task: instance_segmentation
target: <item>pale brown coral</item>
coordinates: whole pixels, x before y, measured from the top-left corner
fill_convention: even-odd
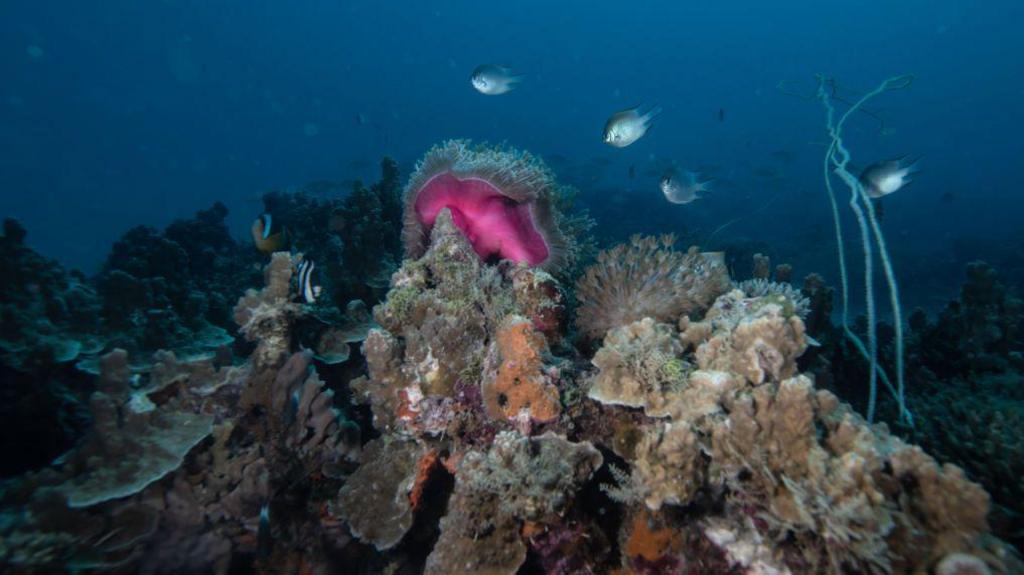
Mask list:
[[[917,448],[908,446],[881,428],[873,429],[829,392],[816,391],[810,379],[796,374],[794,361],[804,346],[801,320],[785,314],[777,303],[733,293],[721,297],[702,322],[681,319],[682,341],[693,349],[698,364],[661,415],[667,419],[647,424],[635,449],[624,451],[633,467],[631,473],[612,472],[620,485],[607,491],[618,500],[628,503],[641,500],[650,509],[693,503],[702,494],[722,493],[724,508],[701,518],[707,537],[716,542],[734,565],[749,568],[785,568],[810,572],[922,572],[952,553],[970,553],[998,566],[1007,555],[992,551],[983,536],[986,531],[987,494],[955,467],[942,467]],[[619,334],[613,330],[605,346]]]
[[[108,392],[95,392],[90,399],[90,408],[93,414],[94,427],[86,439],[68,458],[68,464],[75,474],[58,488],[67,497],[69,507],[87,507],[110,500],[134,495],[179,467],[189,451],[210,434],[213,420],[211,416],[172,410],[159,410],[141,393],[131,394],[126,371],[120,368],[125,364],[126,354],[121,350],[115,350],[102,361],[102,365],[114,371],[105,371],[101,377]]]
[[[531,439],[512,432],[498,433],[488,454],[472,451],[462,457],[456,471],[456,487],[448,506],[448,513],[441,521],[441,535],[427,561],[427,574],[470,573],[488,574],[515,573],[526,559],[526,546],[522,539],[520,521],[540,523],[557,520],[567,509],[575,492],[602,463],[602,455],[589,443],[573,443],[551,432]]]
[[[649,428],[637,447],[633,480],[643,486],[641,495],[649,509],[658,510],[665,504],[686,505],[704,482],[704,463],[701,458],[702,445],[699,437],[688,425],[665,422],[655,424]]]
[[[785,314],[783,307],[766,298],[745,298],[742,292],[734,291],[717,300],[703,322],[690,324],[682,337],[689,342],[697,342],[706,337],[697,347],[695,356],[700,369],[723,371],[738,374],[754,385],[770,381],[780,381],[796,373],[796,360],[807,348],[803,322],[796,316]]]
[[[297,303],[290,301],[290,283],[294,268],[292,257],[288,252],[275,252],[264,270],[265,287],[261,290],[249,289],[239,300],[234,309],[234,319],[240,331],[248,341],[257,342],[257,349],[251,358],[258,365],[272,365],[279,361],[282,355],[288,352],[291,344],[291,328],[302,307]]]
[[[697,418],[721,410],[720,400],[726,392],[741,386],[744,379],[726,371],[698,370],[684,357],[682,339],[671,325],[655,323],[650,317],[610,331],[592,361],[599,371],[592,379],[587,396],[606,405],[620,405],[643,408],[646,415],[653,417],[670,416],[674,419],[691,421]]]
[[[544,336],[534,329],[532,322],[520,316],[509,316],[498,330],[488,355],[485,371],[486,375],[481,385],[484,402],[489,416],[496,419],[511,419],[524,415],[536,421],[548,421],[557,417],[561,410],[558,389],[551,382],[543,359],[548,349]]]
[[[592,381],[588,393],[590,398],[605,404],[645,408],[646,413],[660,412],[681,390],[691,368],[682,358],[683,348],[676,331],[671,325],[657,323],[651,318],[644,319],[609,331],[604,340],[604,344],[593,357],[592,362],[599,370]]]
[[[638,236],[631,238],[630,242],[599,253],[595,264],[588,267],[577,283],[577,296],[580,302],[577,323],[583,333],[590,338],[600,338],[609,330],[648,317],[660,322],[675,322],[680,316],[703,310],[719,295],[729,289],[728,273],[718,257],[702,254],[692,247],[688,252],[678,252],[673,249],[675,238],[669,234],[659,238]]]
[[[382,551],[397,545],[413,523],[413,500],[409,497],[416,483],[419,462],[428,451],[414,442],[393,437],[384,437],[368,443],[364,448],[362,464],[353,475],[349,477],[339,493],[334,512],[347,521],[353,535]]]

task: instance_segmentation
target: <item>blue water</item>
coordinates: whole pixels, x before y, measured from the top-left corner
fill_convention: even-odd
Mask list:
[[[22,219],[34,248],[71,266],[94,272],[118,235],[136,224],[162,225],[221,199],[230,207],[232,227],[241,236],[260,208],[259,193],[318,179],[375,179],[378,159],[387,153],[408,166],[434,142],[453,137],[507,142],[545,156],[561,155],[552,165],[561,178],[577,184],[608,240],[639,231],[670,231],[698,241],[737,217],[708,247],[759,241],[802,273],[818,271],[835,281],[834,244],[822,180],[824,109],[813,99],[816,73],[835,77],[849,100],[896,74],[914,74],[910,88],[885,95],[867,106],[884,119],[884,134],[875,118],[860,113],[848,128],[848,142],[858,165],[901,154],[923,155],[922,172],[913,185],[884,200],[884,225],[909,305],[930,305],[956,292],[966,260],[992,260],[1006,280],[1023,278],[1020,185],[1024,37],[1018,33],[1024,5],[1017,1],[665,2],[272,2],[245,0],[136,2],[112,0],[101,2],[0,3],[0,213]],[[657,188],[658,167],[668,160],[685,167],[716,166],[715,195],[685,207],[666,203]],[[648,136],[624,150],[602,144],[601,128],[610,113],[642,103],[659,104],[666,110]],[[484,97],[469,86],[469,72],[486,61],[504,64],[529,75],[520,88],[504,96]],[[853,258],[857,240],[846,221]]]

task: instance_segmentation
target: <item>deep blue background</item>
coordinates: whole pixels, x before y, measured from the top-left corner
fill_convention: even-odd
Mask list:
[[[890,76],[909,72],[917,78],[910,89],[886,95],[869,107],[886,117],[887,135],[865,114],[851,124],[849,143],[859,164],[906,153],[925,156],[917,183],[884,201],[885,225],[910,304],[927,304],[956,290],[964,259],[994,259],[1012,278],[1024,240],[1016,228],[1021,217],[1024,42],[1018,28],[1024,17],[1024,3],[1015,0],[598,2],[584,1],[449,2],[375,1],[360,2],[223,0],[183,1],[0,2],[0,213],[22,219],[37,250],[93,272],[115,238],[136,223],[162,225],[221,199],[230,207],[232,225],[240,236],[260,209],[260,192],[317,179],[373,178],[382,154],[410,164],[433,143],[452,136],[506,142],[546,155],[559,154],[555,170],[580,186],[607,236],[657,229],[704,236],[717,226],[771,204],[721,231],[715,242],[742,236],[771,244],[802,273],[815,269],[835,278],[831,229],[821,181],[822,105],[783,92],[813,93],[816,72],[837,77],[849,98]],[[670,159],[684,166],[717,165],[715,197],[685,207],[667,204],[658,191],[656,169]],[[648,136],[626,150],[609,149],[600,142],[600,131],[609,113],[641,103],[660,103],[666,111]],[[476,64],[503,63],[529,75],[519,90],[497,98],[472,91],[467,78]]]

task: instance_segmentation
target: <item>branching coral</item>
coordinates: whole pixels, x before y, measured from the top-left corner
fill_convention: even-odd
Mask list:
[[[181,355],[207,352],[233,340],[224,330],[230,327],[231,301],[240,291],[257,283],[258,277],[253,270],[254,257],[232,238],[225,222],[227,208],[218,202],[208,209],[199,211],[193,218],[174,221],[163,231],[143,226],[133,228],[115,243],[97,279],[98,292],[102,298],[105,336],[115,345],[126,348],[135,355],[160,349],[175,349]]]
[[[591,338],[600,338],[609,330],[648,317],[661,322],[674,322],[682,315],[702,311],[719,295],[728,290],[729,282],[725,268],[718,259],[701,254],[694,249],[684,253],[671,249],[675,241],[673,236],[651,237],[634,236],[630,241],[598,254],[597,263],[587,268],[577,283],[576,291],[580,306],[577,312],[577,324],[585,335]]]

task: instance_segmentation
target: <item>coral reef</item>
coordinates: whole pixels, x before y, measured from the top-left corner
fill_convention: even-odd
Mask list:
[[[0,465],[0,476],[6,476],[44,465],[69,448],[88,424],[88,411],[85,407],[87,380],[70,366],[81,356],[98,353],[103,347],[99,326],[100,301],[94,289],[81,273],[66,270],[56,262],[42,257],[25,243],[27,233],[15,219],[5,219],[0,240],[0,271],[4,278],[0,285],[0,379],[0,446],[7,455]]]
[[[57,487],[72,508],[85,507],[135,494],[179,467],[188,452],[211,433],[213,418],[208,415],[158,409],[145,395],[131,393],[126,351],[117,349],[103,357],[102,390],[94,393],[89,401],[95,424],[89,436],[64,460],[72,469],[73,478]]]
[[[458,381],[479,385],[486,369],[498,376],[482,388],[490,413],[515,414],[529,402],[533,419],[546,420],[557,414],[557,393],[552,394],[542,356],[546,338],[534,327],[547,321],[546,311],[558,304],[558,291],[516,289],[516,282],[510,276],[519,277],[519,283],[533,283],[525,278],[526,273],[544,273],[516,266],[489,266],[480,261],[446,209],[435,220],[430,248],[419,260],[409,260],[394,276],[387,301],[374,311],[382,330],[371,330],[364,345],[370,377],[353,384],[358,396],[373,407],[375,426],[386,431],[398,425],[416,425],[420,400],[431,397],[453,397]],[[501,339],[497,336],[507,316],[518,313],[522,319],[508,319]],[[522,317],[533,310],[534,318]],[[539,282],[551,281],[544,274]]]
[[[598,340],[609,330],[648,317],[661,321],[674,321],[682,314],[699,313],[712,303],[717,296],[728,290],[729,281],[726,269],[719,259],[703,255],[694,248],[685,253],[672,250],[675,240],[673,236],[651,237],[634,236],[628,244],[622,244],[598,254],[596,263],[588,267],[576,285],[576,295],[580,303],[576,323],[585,336]]]
[[[933,372],[961,376],[982,374],[988,372],[1005,372],[1012,369],[1024,370],[1024,303],[1012,296],[998,280],[996,270],[983,262],[973,262],[967,266],[966,277],[959,299],[949,303],[933,322],[929,322],[923,311],[915,310],[909,321],[915,342],[910,345],[916,350],[914,360]]]
[[[263,195],[264,209],[282,229],[286,229],[292,249],[317,263],[326,295],[323,299],[340,309],[349,301],[357,299],[375,304],[388,282],[388,278],[400,262],[402,250],[399,233],[402,225],[402,208],[398,166],[391,158],[385,158],[381,163],[381,179],[369,188],[356,181],[345,194],[341,185],[328,182],[315,182],[290,192],[274,191]]]
[[[218,201],[210,209],[199,211],[193,219],[174,221],[163,232],[144,226],[133,228],[115,243],[95,283],[101,299],[105,337],[109,346],[124,348],[141,360],[146,353],[162,349],[175,349],[182,355],[206,354],[232,342],[231,306],[236,294],[257,283],[257,274],[253,271],[256,258],[232,238],[224,221],[228,212]]]
[[[293,265],[287,254],[279,254],[268,268],[268,286],[257,300],[260,314],[241,304],[248,336],[256,340],[258,353],[243,366],[214,367],[211,360],[181,362],[170,352],[158,354],[152,371],[134,374],[126,353],[118,349],[100,360],[101,373],[92,400],[95,426],[83,442],[51,467],[0,484],[0,562],[18,572],[41,572],[120,569],[148,573],[180,573],[209,569],[220,572],[273,560],[284,566],[325,560],[331,550],[348,540],[324,508],[340,486],[339,479],[353,467],[360,451],[359,430],[334,404],[334,395],[311,369],[311,353],[289,353],[290,340],[281,336],[279,323],[291,315],[288,281],[277,283]],[[270,533],[258,537],[261,509],[271,518]]]
[[[980,262],[969,264],[960,298],[951,302],[932,319],[922,310],[915,310],[908,319],[907,357],[916,368],[908,373],[908,397],[919,414],[913,428],[902,425],[894,416],[895,405],[883,400],[879,412],[904,438],[918,444],[940,461],[962,466],[969,478],[980,483],[992,496],[991,522],[993,531],[1020,548],[1024,545],[1024,508],[1020,503],[1024,494],[1017,479],[1024,470],[1024,447],[1019,440],[1024,419],[1024,395],[1021,391],[1021,356],[1024,346],[1018,327],[1021,321],[1021,305],[998,280],[992,267]],[[853,350],[844,345],[837,328],[827,321],[831,292],[818,277],[809,277],[804,290],[813,303],[807,326],[823,344],[801,358],[801,364],[815,375],[818,387],[827,387],[857,406],[863,402],[865,373]],[[892,365],[891,329],[884,325],[879,326],[880,357],[886,365]]]
[[[0,316],[3,320],[4,329],[0,337],[0,358],[5,366],[30,371],[34,365],[51,362],[62,363],[73,361],[84,351],[93,353],[99,344],[98,338],[99,302],[96,294],[84,276],[76,272],[68,272],[56,262],[43,258],[24,243],[27,233],[16,220],[7,218],[3,224],[3,235],[0,239],[0,272],[5,278],[0,289]]]
[[[602,253],[571,291],[548,262],[491,253],[458,205],[442,205],[463,193],[464,175],[480,168],[514,195],[500,213],[556,201],[557,190],[544,169],[527,155],[454,142],[431,151],[408,190],[406,259],[395,269],[388,245],[365,246],[375,262],[348,251],[391,227],[398,245],[397,171],[385,161],[383,183],[339,199],[317,200],[306,192],[267,195],[267,205],[299,253],[275,252],[265,262],[262,288],[238,285],[231,316],[242,339],[230,353],[194,355],[188,346],[155,352],[140,343],[147,369],[138,369],[129,351],[115,350],[95,361],[99,376],[88,386],[93,424],[81,442],[49,466],[0,482],[0,564],[4,572],[273,573],[868,573],[1024,573],[1024,565],[990,525],[1013,528],[1013,519],[989,500],[1018,498],[1020,390],[1012,374],[1018,358],[1017,306],[982,268],[974,268],[959,307],[935,324],[916,318],[913,354],[937,362],[932,341],[956,335],[973,354],[955,385],[922,405],[921,441],[941,459],[961,461],[966,469],[940,461],[877,424],[872,425],[820,384],[833,383],[847,351],[828,317],[830,290],[811,276],[800,293],[787,284],[793,270],[772,267],[766,257],[756,258],[756,279],[733,287],[721,253],[674,252],[671,238],[640,238]],[[224,215],[216,209],[161,233],[137,229],[117,250],[104,281],[135,277],[146,306],[162,297],[173,339],[204,329],[174,304],[197,277],[220,274],[218,225]],[[23,234],[11,223],[3,240],[10,266],[33,266],[58,298],[73,285],[61,269],[19,248]],[[299,296],[294,270],[307,257],[321,262],[329,288],[317,302]],[[58,313],[20,341],[44,341],[51,332],[76,334],[68,317]],[[1006,403],[995,405],[993,393],[963,400],[982,384],[978,374],[1000,379]],[[809,361],[806,317],[826,338]],[[376,302],[383,272],[390,276],[386,298],[369,311],[358,295]],[[567,334],[575,296],[582,339]],[[48,296],[30,292],[18,300],[39,310]],[[999,333],[972,323],[973,314],[986,314]],[[350,207],[370,205],[366,228]],[[151,264],[136,260],[157,252],[166,259]],[[141,325],[121,333],[146,338]],[[477,201],[493,192],[469,189]],[[924,361],[918,378],[934,376]]]

